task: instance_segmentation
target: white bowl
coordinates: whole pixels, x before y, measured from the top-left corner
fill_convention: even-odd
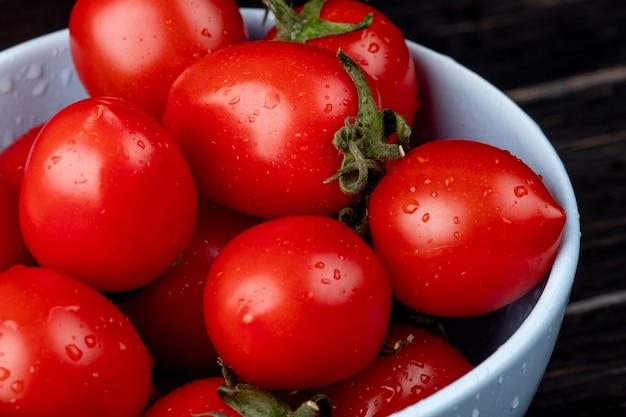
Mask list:
[[[507,149],[524,161],[543,177],[548,187],[568,214],[561,247],[549,276],[534,291],[506,308],[484,316],[456,321],[451,328],[452,339],[477,366],[474,370],[441,391],[396,414],[403,417],[455,417],[459,416],[484,417],[523,416],[527,410],[542,378],[556,342],[578,263],[580,237],[579,216],[576,200],[568,175],[559,157],[538,126],[508,98],[489,83],[451,59],[411,42],[407,42],[419,69],[424,105],[433,123],[425,128],[434,137],[444,138],[461,137],[476,139]],[[33,126],[43,122],[63,107],[87,96],[74,71],[69,50],[68,30],[61,30],[0,52],[0,149]],[[242,12],[252,39],[261,37],[272,23],[262,24],[264,11],[244,8]]]

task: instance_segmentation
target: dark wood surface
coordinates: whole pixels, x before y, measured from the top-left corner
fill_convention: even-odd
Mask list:
[[[370,3],[388,15],[405,33],[406,37],[453,57],[503,90],[534,118],[544,130],[565,163],[577,194],[582,220],[582,238],[580,263],[571,299],[553,356],[529,412],[528,417],[618,416],[626,414],[626,140],[626,0],[445,0],[429,1],[371,0]],[[69,0],[0,0],[0,49],[65,26],[73,2]],[[260,6],[262,1],[240,0],[240,6]]]

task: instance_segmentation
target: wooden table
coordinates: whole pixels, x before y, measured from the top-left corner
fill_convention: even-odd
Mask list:
[[[626,0],[444,0],[430,1],[370,0],[371,4],[385,13],[404,30],[406,37],[453,57],[503,90],[534,118],[544,130],[565,163],[577,193],[582,221],[582,243],[580,265],[561,333],[552,359],[527,416],[534,417],[622,415],[626,412],[626,278],[626,162]],[[73,0],[0,0],[0,49],[65,26]],[[261,0],[239,0],[241,6],[261,6]]]

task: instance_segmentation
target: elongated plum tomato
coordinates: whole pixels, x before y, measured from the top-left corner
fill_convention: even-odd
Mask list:
[[[169,89],[177,76],[189,65],[200,57],[230,45],[247,41],[247,35],[240,11],[234,0],[110,0],[106,1],[78,0],[73,7],[69,22],[71,56],[79,78],[91,96],[111,96],[120,97],[134,102],[157,119],[161,117]]]
[[[130,102],[113,98],[89,98],[70,105],[54,115],[41,131],[32,148],[24,171],[19,204],[20,227],[27,246],[40,265],[64,272],[102,291],[121,291],[137,288],[155,279],[173,263],[192,238],[197,210],[197,192],[188,166],[181,152],[161,125]]]
[[[374,247],[389,271],[395,294],[400,301],[421,312],[443,316],[470,316],[489,312],[509,304],[531,290],[548,272],[556,255],[565,221],[566,215],[537,174],[519,159],[507,151],[471,140],[440,140],[421,145],[411,151],[389,171],[372,193],[369,206],[369,219]]]
[[[138,417],[148,401],[151,390],[152,360],[145,346],[129,321],[110,300],[85,284],[66,275],[46,268],[16,266],[0,275],[0,414],[4,417],[58,416],[123,417]]]
[[[205,285],[204,316],[209,335],[219,355],[242,380],[265,389],[289,390],[327,385],[352,375],[364,368],[377,354],[384,340],[391,310],[391,289],[388,276],[380,261],[367,244],[350,228],[337,220],[322,216],[292,216],[265,222],[244,231],[228,243],[214,261]]]
[[[289,215],[310,214],[333,215],[355,200],[355,196],[343,193],[336,181],[325,183],[341,166],[342,156],[332,143],[335,132],[344,125],[344,119],[357,116],[358,100],[356,86],[333,52],[305,44],[276,41],[255,41],[220,50],[201,59],[184,71],[172,86],[163,120],[165,126],[181,148],[189,162],[200,193],[209,199],[232,209],[263,218],[275,218]]]

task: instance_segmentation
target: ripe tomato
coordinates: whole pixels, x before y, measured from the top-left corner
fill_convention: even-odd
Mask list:
[[[388,269],[396,297],[408,306],[425,313],[443,316],[465,316],[481,314],[503,307],[528,292],[544,277],[555,258],[565,220],[565,213],[551,195],[539,176],[520,160],[504,150],[470,140],[441,140],[422,145],[412,150],[388,172],[372,193],[369,208],[369,219],[374,247]]]
[[[391,309],[391,290],[386,271],[369,246],[351,229],[337,220],[321,216],[294,216],[264,222],[243,232],[228,243],[212,264],[205,288],[204,315],[209,335],[219,355],[242,380],[265,389],[287,390],[327,385],[352,375],[365,367],[378,353],[385,336]]]
[[[0,175],[4,177],[7,183],[17,192],[20,190],[24,167],[31,147],[43,125],[39,125],[30,129],[25,133],[19,137],[7,147],[0,152]]]
[[[272,218],[300,214],[314,214],[333,215],[355,200],[355,196],[343,193],[336,181],[325,183],[341,166],[342,156],[332,143],[334,133],[344,125],[344,119],[357,116],[358,100],[356,86],[334,53],[320,48],[291,42],[259,41],[240,44],[216,52],[201,59],[181,74],[172,87],[163,120],[166,127],[183,151],[189,162],[200,193],[217,203],[245,213],[265,218]]]
[[[89,98],[68,106],[52,117],[41,131],[31,150],[24,173],[20,197],[20,226],[27,246],[40,265],[64,272],[103,291],[121,291],[139,287],[155,279],[171,265],[191,239],[197,213],[197,192],[188,166],[180,151],[163,127],[131,103],[115,98]]]
[[[142,417],[185,417],[205,415],[210,415],[205,413],[211,412],[220,413],[219,416],[229,417],[241,417],[241,415],[224,403],[218,396],[218,387],[225,384],[224,378],[220,377],[210,377],[212,378],[198,379],[188,383],[180,387],[160,398],[146,410]]]
[[[68,276],[49,269],[34,267],[15,267],[0,275],[0,415],[7,417],[53,416],[134,417],[140,415],[150,395],[152,360],[144,345],[128,320],[109,300],[85,284]]]
[[[340,47],[359,64],[362,70],[372,78],[381,95],[382,107],[390,109],[403,116],[411,126],[418,107],[417,88],[417,79],[415,65],[401,30],[382,13],[373,7],[361,1],[351,0],[330,0],[323,3],[319,17],[327,21],[351,24],[360,23],[368,14],[373,13],[373,18],[369,27],[337,35],[316,37],[306,40],[306,43],[328,49],[335,53]],[[274,39],[277,35],[274,27],[266,34],[265,39]],[[297,28],[303,33],[300,23]],[[270,0],[266,3],[274,3]]]
[[[436,392],[453,382],[471,370],[473,366],[464,357],[461,352],[451,345],[444,339],[427,330],[406,324],[391,323],[385,342],[391,347],[397,342],[406,343],[395,353],[388,355],[379,355],[364,370],[352,377],[327,387],[300,392],[297,396],[303,400],[309,398],[314,394],[322,393],[329,398],[333,408],[332,417],[384,417],[399,411]]]
[[[86,90],[93,96],[115,96],[134,101],[155,118],[160,118],[172,83],[182,70],[200,57],[226,46],[246,41],[247,36],[242,17],[235,0],[112,0],[106,1],[78,0],[73,7],[69,22],[71,53],[77,73]]]
[[[217,356],[206,331],[203,316],[203,293],[205,281],[211,264],[224,245],[239,233],[249,227],[260,222],[260,220],[216,205],[210,202],[202,200],[199,208],[195,231],[190,243],[182,253],[178,261],[156,280],[143,287],[129,300],[119,304],[122,311],[128,316],[147,346],[155,361],[155,369],[173,371],[197,378],[206,376],[210,373],[218,371]]]
[[[0,272],[4,271],[16,264],[21,264],[34,265],[34,260],[24,242],[19,225],[18,216],[18,195],[0,174]]]

